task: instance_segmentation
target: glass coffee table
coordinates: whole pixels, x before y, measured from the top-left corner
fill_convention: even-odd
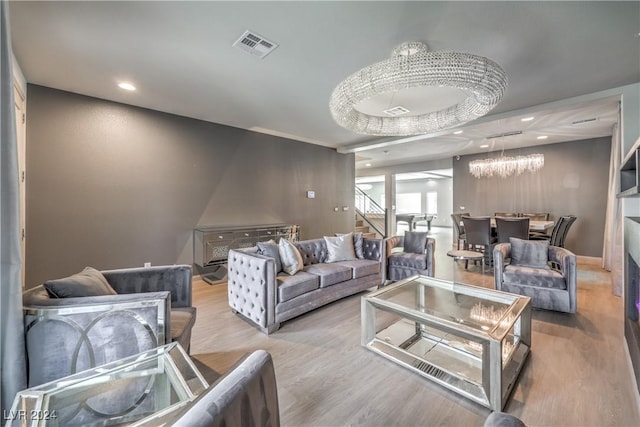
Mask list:
[[[493,410],[502,410],[514,386],[530,351],[531,341],[531,302],[529,297],[512,294],[469,285],[464,285],[424,276],[414,276],[362,297],[361,345],[459,394]]]
[[[22,391],[17,394],[11,410],[5,416],[8,420],[6,426],[34,427],[39,426],[57,426],[160,425],[168,415],[187,404],[207,388],[208,384],[179,344],[173,343],[157,348]]]

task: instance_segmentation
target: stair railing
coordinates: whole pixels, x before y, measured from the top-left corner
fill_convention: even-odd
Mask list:
[[[357,214],[378,234],[385,238],[387,237],[387,209],[383,208],[377,203],[366,193],[356,185],[355,188],[355,205]]]

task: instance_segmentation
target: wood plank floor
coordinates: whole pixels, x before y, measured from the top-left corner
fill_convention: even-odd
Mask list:
[[[360,343],[360,299],[365,293],[346,298],[284,323],[279,331],[267,337],[232,313],[227,304],[226,284],[212,285],[194,279],[194,303],[199,311],[193,332],[191,353],[209,380],[213,380],[232,366],[244,354],[260,348],[272,353],[276,371],[282,425],[290,426],[481,426],[490,411],[361,347]],[[622,300],[611,293],[610,275],[596,265],[580,264],[578,278],[578,314],[574,315],[534,310],[532,325],[532,351],[505,411],[520,417],[528,426],[640,426],[640,413],[624,347],[622,327]],[[492,271],[481,274],[479,266],[471,266],[466,272],[462,263],[457,264],[445,255],[452,242],[451,229],[433,227],[432,234],[436,239],[436,277],[489,287],[493,287]]]

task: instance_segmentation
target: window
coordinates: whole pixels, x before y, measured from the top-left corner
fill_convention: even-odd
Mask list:
[[[422,212],[421,203],[421,193],[402,193],[396,195],[396,213],[418,213]]]
[[[426,213],[432,215],[437,215],[437,199],[438,193],[435,191],[431,192],[427,192],[426,195]]]

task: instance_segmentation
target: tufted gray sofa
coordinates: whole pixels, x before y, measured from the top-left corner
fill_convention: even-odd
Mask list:
[[[385,249],[382,239],[363,238],[364,259],[326,263],[327,249],[324,239],[319,238],[294,243],[300,252],[304,262],[304,269],[291,276],[282,272],[276,272],[275,259],[257,254],[257,247],[229,251],[228,262],[228,301],[232,310],[267,334],[279,329],[280,323],[334,301],[384,283],[385,277]]]

